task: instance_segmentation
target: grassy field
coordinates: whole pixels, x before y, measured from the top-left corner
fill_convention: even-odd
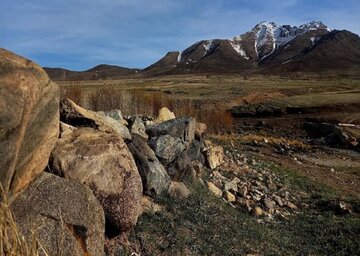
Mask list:
[[[339,101],[344,100],[345,102],[354,101],[359,102],[360,87],[360,80],[336,79],[338,80],[296,80],[284,79],[273,77],[254,77],[245,79],[241,76],[220,76],[209,77],[203,76],[171,76],[164,77],[141,79],[108,80],[100,81],[60,82],[60,88],[70,90],[80,88],[85,93],[101,88],[113,88],[117,90],[139,90],[145,93],[153,93],[160,92],[165,94],[172,98],[186,98],[194,100],[209,100],[226,102],[228,104],[232,104],[227,100],[238,100],[243,97],[258,93],[265,94],[273,94],[280,98],[285,98],[289,97],[311,95],[326,102],[327,97],[330,103],[334,100]],[[341,97],[333,97],[338,94],[344,95]],[[351,95],[351,100],[347,98]]]
[[[77,103],[87,108],[97,110],[121,109],[125,115],[132,115],[139,114],[156,116],[159,109],[165,106],[172,110],[178,116],[194,116],[200,121],[208,124],[210,132],[215,133],[233,132],[233,118],[228,110],[235,106],[246,104],[273,104],[283,106],[291,106],[306,107],[323,105],[346,104],[360,104],[360,80],[339,79],[325,80],[286,79],[275,77],[252,77],[248,78],[241,76],[169,76],[163,77],[136,79],[111,80],[64,82],[59,83],[63,95],[73,100]],[[358,116],[347,116],[338,118],[346,120],[360,120]]]
[[[146,214],[141,217],[131,237],[133,243],[140,244],[142,255],[360,255],[360,220],[358,216],[350,215],[341,216],[336,214],[324,206],[327,202],[339,199],[339,195],[331,188],[312,182],[305,177],[301,176],[290,170],[280,168],[271,163],[274,172],[280,174],[285,183],[296,193],[305,192],[310,196],[306,199],[313,207],[304,210],[298,215],[287,220],[277,219],[270,223],[265,223],[243,211],[233,208],[228,204],[210,194],[207,189],[199,185],[193,185],[191,197],[184,201],[177,201],[164,196],[157,199],[158,203],[165,205],[166,211],[154,214]]]

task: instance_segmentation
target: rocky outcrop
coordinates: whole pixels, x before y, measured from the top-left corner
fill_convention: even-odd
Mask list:
[[[129,231],[136,223],[139,213],[142,194],[142,185],[139,173],[133,158],[127,146],[118,133],[108,133],[100,132],[91,128],[80,128],[66,135],[59,139],[52,153],[50,164],[52,172],[62,177],[69,179],[78,181],[90,187],[104,209],[106,217],[112,228],[117,229],[122,232]]]
[[[47,164],[49,156],[58,136],[59,118],[59,91],[57,85],[51,82],[49,78],[43,70],[33,62],[0,48],[0,160],[0,180],[5,192],[11,196],[23,189],[43,171]]]
[[[123,139],[131,140],[131,136],[127,127],[119,121],[111,117],[109,117],[104,114],[99,113],[85,109],[77,105],[69,99],[62,99],[60,106],[60,118],[62,122],[69,124],[76,127],[91,127],[96,129],[102,131],[109,133],[116,133],[120,134]]]
[[[158,195],[167,190],[169,186],[170,182],[170,178],[163,165],[159,161],[156,156],[154,152],[150,147],[145,139],[141,136],[137,134],[132,134],[133,140],[128,146],[134,158],[143,182],[144,193],[148,195]]]
[[[17,224],[21,232],[31,244],[32,232],[35,232],[37,239],[46,252],[50,255],[72,255],[76,256],[93,255],[104,255],[104,242],[105,224],[104,213],[100,205],[89,188],[77,182],[64,179],[48,173],[43,173],[20,194],[11,205]]]

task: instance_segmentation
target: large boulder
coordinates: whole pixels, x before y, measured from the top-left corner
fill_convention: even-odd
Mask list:
[[[170,135],[163,135],[159,137],[154,137],[149,140],[149,144],[162,164],[166,165],[172,162],[181,152],[185,150],[186,147],[180,138],[176,138]]]
[[[72,255],[76,256],[91,255],[104,255],[104,248],[105,220],[103,210],[90,189],[83,185],[77,182],[64,179],[49,173],[44,172],[34,181],[12,202],[11,207],[18,227],[28,242],[32,243],[33,232],[41,245],[49,255]]]
[[[104,115],[113,119],[125,125],[128,125],[128,123],[124,118],[122,114],[121,110],[117,109],[111,109],[113,110],[103,111],[98,111],[98,113]]]
[[[36,64],[30,61],[5,50],[0,48],[0,163],[0,181],[5,191],[11,196],[23,189],[43,171],[47,167],[48,158],[57,139],[59,127],[59,90],[57,85],[51,81],[43,69]]]
[[[106,217],[110,227],[114,230],[124,233],[128,231],[136,224],[140,209],[143,188],[139,173],[133,158],[127,146],[119,134],[102,132],[89,128],[80,128],[59,139],[52,153],[50,161],[50,168],[52,172],[62,177],[78,181],[90,187],[104,209]]]
[[[158,137],[164,135],[170,135],[173,137],[182,139],[180,140],[187,145],[190,145],[194,138],[195,132],[195,119],[193,118],[177,118],[175,119],[174,119],[150,126],[149,125],[146,129],[146,133],[150,136],[148,137]]]
[[[164,167],[159,161],[156,156],[153,150],[149,146],[146,139],[141,136],[137,134],[132,134],[133,140],[128,146],[134,158],[143,182],[144,193],[150,195],[156,195],[160,194],[168,189],[171,180]]]
[[[116,133],[120,134],[123,139],[131,140],[131,136],[129,130],[124,124],[117,120],[111,117],[107,116],[103,113],[94,112],[83,108],[77,105],[69,99],[66,98],[61,100],[60,109],[60,118],[62,122],[69,124],[76,127],[90,127],[102,131],[109,133]]]

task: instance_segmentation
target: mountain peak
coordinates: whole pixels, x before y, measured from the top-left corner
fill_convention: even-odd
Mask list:
[[[323,29],[330,30],[327,26],[320,21],[311,21],[311,22],[303,24],[298,28],[302,29],[306,28],[310,30]]]
[[[243,35],[234,38],[234,40],[240,42],[245,36],[250,34],[254,41],[254,46],[257,56],[259,60],[263,59],[272,54],[275,50],[284,45],[288,43],[297,37],[309,31],[319,30],[323,30],[332,31],[320,21],[312,21],[308,23],[300,25],[299,27],[295,26],[285,25],[279,25],[274,22],[263,21],[259,23],[249,32]]]

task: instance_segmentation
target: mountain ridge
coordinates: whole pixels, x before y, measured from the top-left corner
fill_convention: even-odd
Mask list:
[[[62,71],[65,77],[68,72],[68,79],[80,80],[85,78],[90,79],[111,79],[129,76],[146,76],[192,74],[253,73],[269,73],[279,74],[295,72],[330,72],[341,73],[350,70],[360,71],[360,39],[358,35],[346,30],[332,30],[320,21],[312,21],[299,26],[279,25],[273,22],[262,21],[249,31],[229,39],[212,39],[198,41],[182,51],[175,51],[169,52],[162,58],[144,69],[130,69],[117,66],[105,65],[100,65],[82,72]],[[61,79],[58,70],[45,69],[53,80]]]

